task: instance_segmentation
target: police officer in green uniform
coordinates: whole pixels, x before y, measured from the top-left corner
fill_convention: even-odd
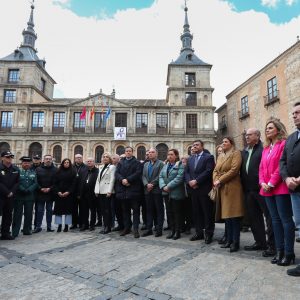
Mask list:
[[[38,186],[35,171],[31,169],[32,158],[24,156],[19,159],[22,161],[20,171],[20,175],[19,186],[17,191],[15,203],[14,207],[13,218],[12,233],[13,237],[17,237],[19,234],[22,221],[23,210],[24,210],[24,214],[23,235],[32,235],[32,220],[33,206],[35,198],[35,191]]]
[[[1,231],[1,240],[13,240],[14,238],[10,233],[10,229],[12,221],[12,214],[16,193],[18,187],[19,179],[19,168],[12,164],[12,160],[15,156],[9,151],[3,151],[1,154],[1,158],[2,162],[0,164],[0,210],[2,214]]]

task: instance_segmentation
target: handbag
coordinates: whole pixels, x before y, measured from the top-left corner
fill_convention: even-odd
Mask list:
[[[209,191],[208,195],[213,202],[216,202],[219,196],[219,193],[218,188],[212,188],[210,192]]]

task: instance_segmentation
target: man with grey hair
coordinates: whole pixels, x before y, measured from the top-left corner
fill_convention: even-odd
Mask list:
[[[246,206],[250,221],[251,230],[254,237],[255,243],[243,248],[247,251],[263,250],[263,256],[266,257],[275,255],[275,249],[274,236],[272,228],[272,223],[270,215],[263,197],[259,195],[260,186],[259,185],[259,169],[263,148],[262,142],[260,140],[260,131],[255,128],[251,128],[246,131],[245,140],[246,138],[247,147],[242,152],[241,178],[245,199]],[[264,215],[266,219],[268,240],[266,240]]]
[[[95,167],[95,163],[94,158],[88,156],[86,163],[87,167],[82,174],[80,182],[80,218],[82,225],[79,231],[83,231],[89,229],[92,231],[95,230],[96,216],[96,196],[94,192],[95,186],[99,171],[99,169]]]
[[[157,224],[157,230],[155,236],[158,237],[162,235],[162,231],[164,219],[164,208],[162,194],[161,190],[159,187],[159,176],[160,172],[163,167],[163,162],[157,159],[158,154],[156,148],[150,148],[148,151],[148,161],[144,164],[143,169],[142,179],[144,188],[146,204],[147,219],[147,231],[141,236],[148,236],[153,234],[152,230],[153,224]]]

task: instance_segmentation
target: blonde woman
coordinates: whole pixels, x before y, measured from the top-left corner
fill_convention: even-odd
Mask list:
[[[112,159],[110,154],[106,152],[102,157],[102,165],[100,165],[99,170],[98,176],[96,181],[95,190],[94,190],[97,197],[97,206],[100,206],[103,215],[104,229],[100,233],[106,234],[111,232],[111,222],[112,218],[111,203],[112,195],[114,192],[115,175],[115,171],[116,167],[112,163]]]

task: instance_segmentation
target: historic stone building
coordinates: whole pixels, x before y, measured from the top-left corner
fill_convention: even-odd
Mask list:
[[[219,126],[218,133],[218,141],[225,135],[229,135],[234,137],[237,143],[237,147],[241,149],[244,145],[244,136],[246,128],[254,127],[262,130],[262,139],[264,139],[264,130],[267,119],[274,117],[280,119],[285,125],[289,133],[295,130],[291,113],[294,102],[300,101],[300,41],[298,41],[281,54],[226,96],[227,102],[215,111],[218,115]]]
[[[212,66],[205,63],[196,56],[192,47],[193,36],[190,32],[186,6],[185,11],[184,31],[181,36],[182,46],[179,58],[168,65],[167,83],[168,87],[166,99],[149,100],[145,99],[117,99],[114,91],[110,96],[99,92],[86,98],[66,99],[59,99],[53,98],[53,93],[55,81],[47,72],[45,68],[46,61],[39,59],[35,46],[37,36],[34,29],[34,22],[33,18],[34,6],[32,5],[27,29],[23,31],[23,43],[12,54],[0,59],[0,118],[0,151],[8,148],[15,154],[17,159],[26,154],[52,154],[58,163],[65,157],[73,158],[75,153],[82,153],[85,158],[92,155],[99,163],[104,150],[113,153],[122,153],[126,145],[132,146],[138,159],[143,159],[147,148],[154,147],[158,148],[160,159],[165,159],[167,150],[171,148],[178,148],[181,154],[186,154],[195,138],[203,139],[206,148],[211,151],[215,149],[214,110],[212,103],[212,95],[213,89],[210,85],[210,71]],[[115,127],[123,127],[126,132],[126,140],[119,140],[114,138]],[[81,112],[85,106],[86,116]],[[94,116],[90,116],[93,110]]]

